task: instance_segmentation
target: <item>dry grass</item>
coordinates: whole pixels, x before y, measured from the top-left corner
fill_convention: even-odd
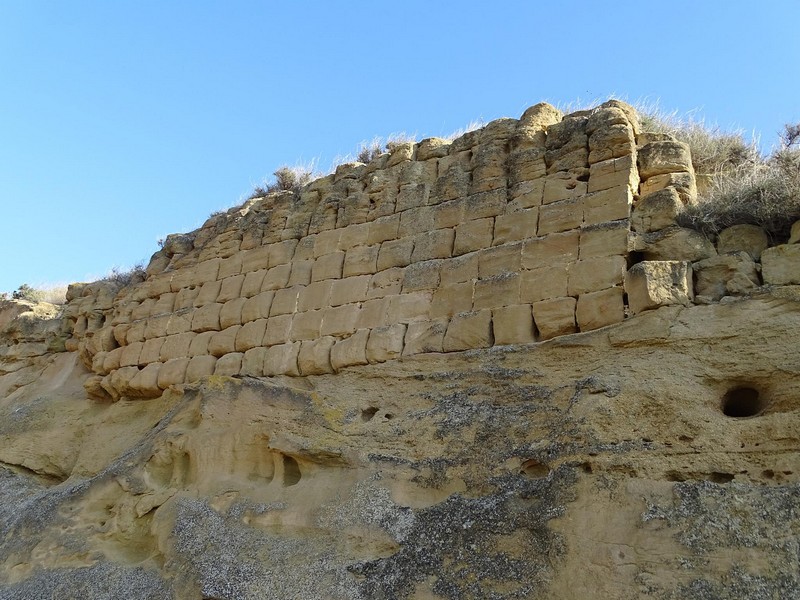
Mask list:
[[[302,188],[309,183],[316,177],[313,163],[305,165],[282,166],[273,173],[274,180],[270,182],[266,182],[255,187],[249,198],[255,198],[262,197],[268,194],[280,191],[290,191],[299,193]]]

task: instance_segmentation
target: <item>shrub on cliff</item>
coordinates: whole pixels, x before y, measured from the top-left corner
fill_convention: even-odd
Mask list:
[[[311,182],[314,177],[313,167],[301,166],[282,166],[273,173],[274,181],[267,184],[256,186],[249,198],[256,198],[264,196],[270,193],[281,191],[289,191],[298,192],[307,184]]]

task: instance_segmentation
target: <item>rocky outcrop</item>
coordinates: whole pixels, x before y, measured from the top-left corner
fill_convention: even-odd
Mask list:
[[[633,110],[612,101],[595,110],[565,115],[544,104],[459,138],[398,145],[368,164],[349,164],[299,191],[274,193],[212,218],[198,231],[169,236],[140,281],[73,285],[64,309],[15,301],[0,304],[0,592],[3,598],[490,598],[789,598],[800,594],[795,558],[798,532],[798,374],[792,341],[800,327],[796,244],[773,245],[753,227],[723,231],[715,241],[674,223],[682,205],[697,199],[691,160],[686,147],[665,136],[642,133]]]

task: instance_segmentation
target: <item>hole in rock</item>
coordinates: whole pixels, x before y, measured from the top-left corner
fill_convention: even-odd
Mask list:
[[[367,422],[371,420],[375,416],[378,411],[378,407],[370,407],[361,411],[361,419],[363,422]]]
[[[770,469],[769,469],[762,471],[762,476],[768,479],[772,479],[775,475],[774,471]]]
[[[728,391],[723,397],[722,402],[722,411],[727,416],[735,418],[742,418],[751,417],[757,415],[763,410],[764,406],[759,393],[756,389],[749,387],[738,387]]]
[[[537,478],[546,477],[550,471],[549,467],[545,464],[535,459],[528,459],[522,463],[520,473],[527,476]]]
[[[386,420],[390,420],[394,418],[394,415],[390,413],[386,413],[384,416],[385,421]]]
[[[287,487],[295,485],[301,480],[301,471],[298,462],[292,457],[287,455],[283,455],[283,484]]]

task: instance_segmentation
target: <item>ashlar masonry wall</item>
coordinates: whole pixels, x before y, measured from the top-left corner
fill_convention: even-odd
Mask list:
[[[154,397],[171,385],[195,381],[210,375],[314,375],[425,352],[447,352],[531,342],[620,322],[626,317],[624,279],[627,270],[631,207],[640,185],[637,157],[638,121],[633,108],[612,100],[593,110],[564,115],[546,103],[529,108],[520,119],[501,119],[451,141],[436,138],[397,145],[368,164],[354,163],[340,166],[335,173],[310,183],[300,193],[282,192],[248,201],[244,206],[212,218],[196,233],[170,236],[148,266],[146,280],[117,292],[101,282],[71,288],[67,315],[72,337],[68,344],[96,374],[87,384],[87,392],[97,398]],[[676,183],[668,168],[655,169],[653,191]]]

